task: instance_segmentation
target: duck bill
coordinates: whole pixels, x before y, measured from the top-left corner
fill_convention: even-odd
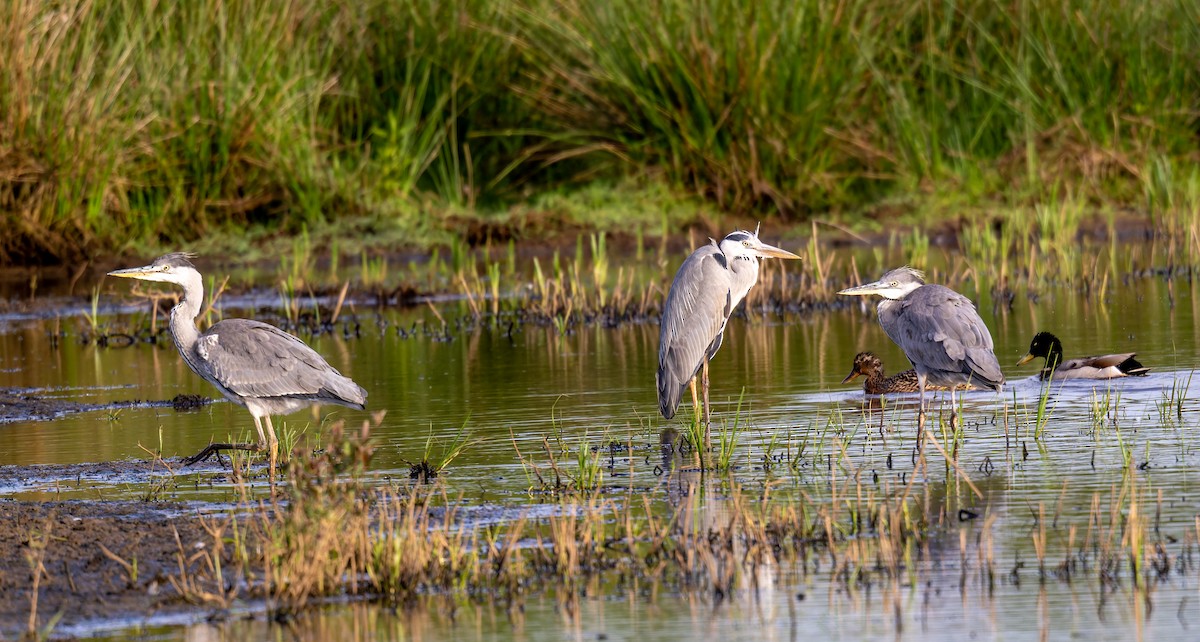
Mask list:
[[[1023,365],[1037,358],[1032,354],[1027,354],[1019,360],[1016,365],[1019,366]]]
[[[857,296],[881,295],[886,286],[881,282],[877,281],[870,283],[845,289],[838,291],[838,295]]]
[[[801,259],[800,256],[777,247],[765,244],[761,244],[755,249],[763,258]]]
[[[862,374],[856,370],[854,370],[846,377],[842,380],[842,384],[847,384]]]

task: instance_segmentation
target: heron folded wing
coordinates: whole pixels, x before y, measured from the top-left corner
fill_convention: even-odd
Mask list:
[[[970,300],[954,291],[939,285],[926,285],[916,290],[897,305],[891,307],[888,320],[881,316],[881,320],[893,325],[887,332],[912,361],[924,364],[926,368],[952,372],[963,371],[965,364],[983,374],[999,374],[999,365],[992,353],[993,343],[989,332]]]
[[[686,259],[676,274],[665,303],[661,321],[659,354],[658,381],[660,407],[673,413],[682,389],[694,376],[703,363],[707,351],[715,352],[728,315],[730,304],[730,279],[719,249],[714,246],[707,246],[698,250]]]
[[[239,396],[250,398],[294,397],[361,406],[365,401],[365,391],[330,365],[315,351],[297,338],[269,324],[243,319],[230,319],[216,324],[202,336],[197,345],[197,352],[209,369],[213,378],[223,386]]]

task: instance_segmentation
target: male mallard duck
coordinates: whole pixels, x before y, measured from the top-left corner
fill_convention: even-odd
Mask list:
[[[1038,377],[1043,380],[1052,376],[1053,380],[1081,379],[1108,379],[1129,376],[1145,376],[1150,370],[1134,359],[1135,353],[1113,354],[1072,359],[1064,361],[1061,341],[1051,333],[1042,331],[1036,334],[1030,345],[1029,352],[1017,363],[1018,367],[1038,357],[1045,357],[1046,363]]]
[[[859,376],[865,377],[863,388],[867,394],[919,392],[917,375],[915,369],[910,369],[890,377],[886,377],[881,359],[872,352],[861,352],[856,355],[851,373],[842,381],[844,385]],[[941,386],[928,385],[927,388],[933,390],[947,390],[948,388]],[[963,391],[974,387],[960,384],[957,389]]]

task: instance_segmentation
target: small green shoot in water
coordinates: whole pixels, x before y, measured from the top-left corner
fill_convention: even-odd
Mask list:
[[[599,488],[603,479],[603,469],[601,453],[599,448],[593,449],[588,438],[588,434],[586,431],[577,448],[575,471],[570,475],[573,489],[590,491]],[[607,439],[602,439],[601,443],[608,443]]]
[[[729,428],[726,422],[722,422],[722,428],[719,432],[718,437],[719,448],[717,462],[717,468],[724,470],[729,470],[732,459],[738,443],[738,439],[741,431],[741,410],[745,392],[744,386],[739,397],[735,413],[733,427]]]
[[[1043,436],[1044,430],[1050,418],[1050,413],[1048,409],[1048,402],[1053,381],[1051,377],[1047,377],[1043,382],[1039,396],[1035,421],[1035,425],[1034,438],[1035,442],[1040,442]]]
[[[1170,390],[1164,389],[1162,393],[1162,399],[1157,403],[1160,421],[1167,423],[1182,421],[1183,417],[1182,411],[1187,392],[1195,372],[1191,370],[1185,382],[1177,378],[1173,378]]]
[[[1114,398],[1114,391],[1111,385],[1107,385],[1102,396],[1098,395],[1096,388],[1092,388],[1091,414],[1091,419],[1093,428],[1101,428],[1106,422],[1112,425],[1116,425],[1116,412],[1119,406],[1120,396],[1119,391]]]
[[[423,482],[427,482],[442,473],[453,461],[457,459],[472,442],[471,433],[467,427],[469,420],[468,416],[453,437],[448,441],[435,440],[432,422],[425,444],[421,461],[413,465],[409,476]]]

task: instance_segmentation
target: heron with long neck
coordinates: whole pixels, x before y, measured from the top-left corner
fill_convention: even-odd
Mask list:
[[[760,258],[800,259],[798,255],[762,242],[756,232],[737,230],[696,250],[684,260],[673,281],[665,302],[661,319],[659,357],[656,381],[660,413],[667,419],[674,417],[684,391],[690,388],[697,423],[703,418],[706,447],[709,440],[708,368],[710,360],[721,346],[725,329],[730,315],[758,281]],[[703,413],[696,392],[696,376],[700,375],[703,397]]]
[[[182,287],[183,295],[170,314],[169,332],[181,356],[190,369],[216,387],[227,399],[247,408],[252,415],[259,438],[258,444],[211,444],[199,453],[183,461],[189,465],[206,459],[216,452],[229,449],[254,450],[270,449],[270,467],[274,471],[278,440],[271,421],[271,414],[287,414],[315,404],[334,404],[362,410],[368,395],[363,388],[328,364],[320,355],[296,337],[269,324],[247,319],[226,319],[200,333],[195,322],[200,313],[203,299],[202,275],[189,260],[193,254],[173,253],[159,257],[147,266],[113,271],[109,276],[169,283]]]

